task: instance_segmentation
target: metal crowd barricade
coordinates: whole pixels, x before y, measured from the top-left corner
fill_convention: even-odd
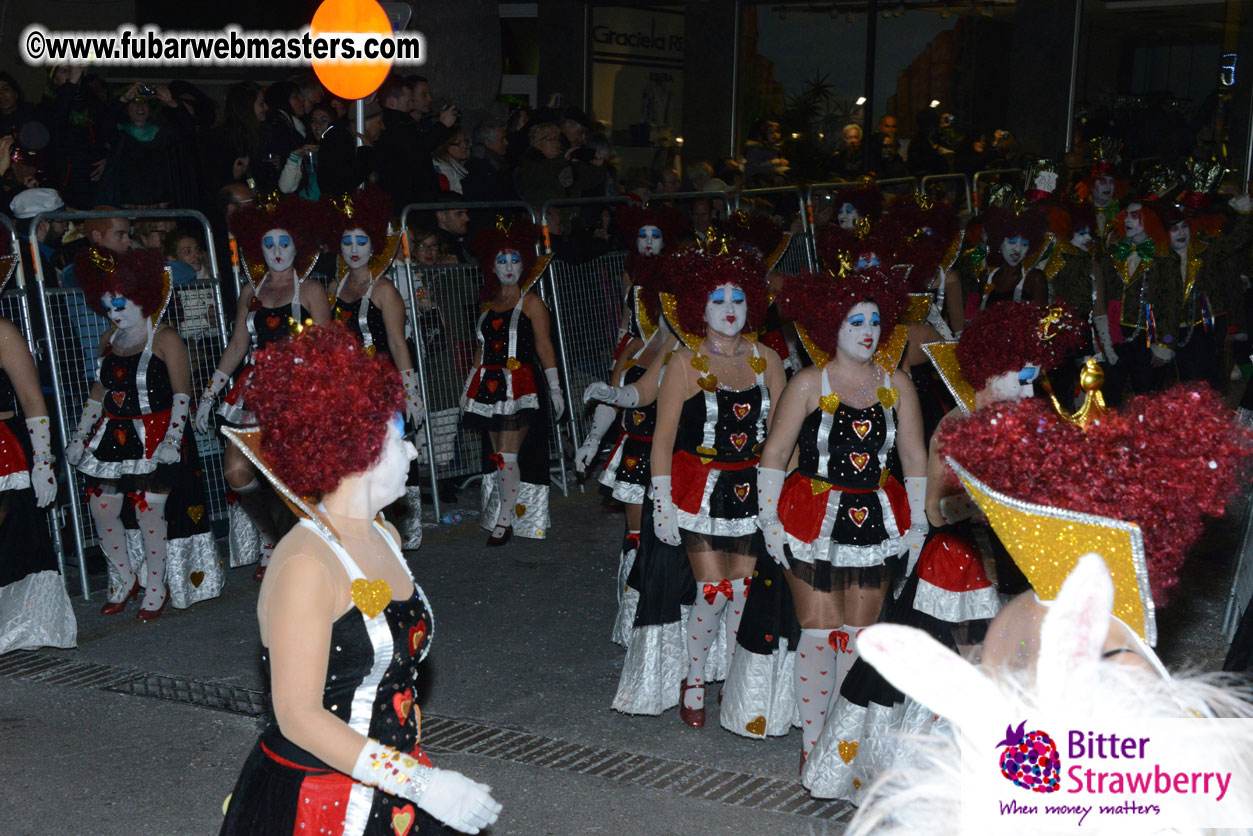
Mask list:
[[[1017,175],[1020,179],[1025,176],[1021,169],[1013,168],[983,170],[975,173],[972,178],[973,207],[972,211],[976,213],[980,211],[982,203],[982,194],[980,190],[981,182],[994,178],[998,178],[1004,175]]]
[[[484,279],[477,264],[420,265],[404,258],[397,271],[401,292],[409,302],[408,321],[415,324],[415,365],[428,415],[420,431],[419,462],[425,465],[431,482],[434,513],[437,520],[442,518],[438,484],[441,479],[478,477],[481,473],[480,439],[476,432],[463,430],[461,423],[460,398],[477,349],[478,293]],[[401,234],[407,239],[412,214],[445,210],[503,210],[517,212],[536,222],[536,214],[526,202],[469,202],[410,204],[401,213]],[[560,466],[559,483],[564,494],[568,492],[560,423],[552,419],[550,429],[549,458]],[[553,295],[542,275],[537,288],[546,304],[553,308]],[[559,319],[553,310],[553,340],[560,344]],[[572,392],[565,392],[569,409],[574,407]]]
[[[918,188],[918,182],[916,178],[912,177],[896,177],[898,178],[877,179],[874,181],[884,193],[886,200],[898,196],[898,192],[891,192],[887,189],[900,185],[909,185],[909,191],[917,192]]]
[[[644,206],[655,204],[682,203],[705,199],[711,200],[711,221],[718,221],[725,220],[729,213],[734,210],[735,201],[732,192],[724,190],[707,190],[709,191],[683,192],[650,195],[644,199]],[[717,206],[720,201],[722,206]]]
[[[920,193],[926,195],[928,191],[928,186],[934,183],[941,183],[951,181],[960,181],[965,195],[966,211],[968,215],[974,213],[974,206],[970,184],[965,175],[961,173],[951,173],[953,174],[925,175],[920,179],[919,188]]]
[[[100,342],[110,325],[86,306],[81,289],[51,287],[38,257],[34,262],[40,293],[41,315],[45,330],[58,430],[63,441],[71,438],[94,378]],[[164,320],[178,328],[188,345],[193,395],[205,389],[226,342],[227,334],[219,286],[215,278],[176,288]],[[89,598],[85,553],[96,541],[92,519],[83,503],[85,478],[61,456],[66,489],[58,492],[57,505],[70,515],[84,599]],[[210,225],[201,213],[189,210],[148,210],[140,211],[62,212],[42,213],[31,220],[30,247],[37,253],[36,228],[44,220],[82,221],[95,218],[152,219],[191,218],[202,226],[206,241],[212,240]],[[216,436],[196,436],[211,518],[220,519],[226,515],[221,443]],[[209,247],[211,273],[220,275],[216,253]]]
[[[793,235],[786,249],[775,266],[780,272],[788,274],[798,274],[808,269],[815,269],[816,262],[812,240],[812,227],[807,192],[800,187],[786,186],[743,190],[736,195],[735,203],[737,211],[744,199],[765,198],[786,195],[794,195],[796,202],[796,213],[801,225],[801,233]]]

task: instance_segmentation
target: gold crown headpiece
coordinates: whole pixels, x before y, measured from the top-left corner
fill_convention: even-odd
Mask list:
[[[1088,153],[1090,164],[1102,164],[1117,165],[1120,160],[1121,141],[1115,137],[1105,136],[1103,137],[1094,137],[1088,141]]]
[[[355,207],[352,195],[348,194],[344,194],[331,197],[330,201],[333,207],[344,217],[350,219],[354,217],[355,213]]]
[[[1202,160],[1189,157],[1185,163],[1184,168],[1184,184],[1189,191],[1205,194],[1212,194],[1218,191],[1227,170],[1222,163],[1215,160]]]
[[[277,190],[273,190],[266,192],[258,192],[255,197],[256,205],[259,211],[265,214],[271,214],[276,211],[282,198],[281,192]]]
[[[116,262],[112,253],[108,251],[93,245],[89,247],[88,252],[89,259],[92,264],[106,274],[112,274],[116,269]]]

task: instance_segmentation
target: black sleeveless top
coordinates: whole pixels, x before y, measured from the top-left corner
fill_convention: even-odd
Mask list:
[[[255,295],[249,304],[248,325],[251,341],[251,352],[262,350],[271,344],[288,338],[291,333],[290,329],[294,322],[292,315],[292,306],[287,304],[272,308],[264,306]],[[301,323],[311,318],[311,314],[302,304],[299,309]]]
[[[756,383],[743,390],[718,389],[713,393],[699,391],[683,403],[674,448],[698,456],[724,462],[742,462],[758,457],[765,438],[764,383]],[[708,415],[711,401],[715,411],[715,415]]]
[[[621,424],[623,430],[629,435],[650,440],[655,431],[657,412],[656,401],[648,405],[622,409]],[[647,368],[641,365],[636,365],[626,369],[623,378],[624,384],[632,384],[640,380],[647,372]]]
[[[364,296],[354,302],[346,302],[336,296],[332,310],[332,319],[337,319],[343,322],[349,331],[356,335],[358,339],[367,344],[367,351],[390,357],[388,346],[387,333],[382,310],[370,299]],[[371,338],[368,342],[364,340],[361,324],[362,306],[365,306],[366,330]]]
[[[111,347],[107,347],[100,363],[100,382],[105,390],[102,402],[105,413],[116,418],[135,418],[142,415],[162,412],[171,408],[173,403],[173,391],[166,364],[154,354],[149,354],[150,359],[140,381],[140,361],[146,352],[140,352],[127,356],[119,356],[112,353]],[[145,393],[147,401],[146,409],[143,402]]]
[[[509,359],[509,341],[510,321],[513,313],[512,309],[500,312],[489,309],[481,317],[479,329],[483,345],[482,367],[504,367]],[[523,365],[530,365],[536,359],[534,330],[529,317],[524,313],[519,312],[516,352],[513,356]]]
[[[881,475],[881,454],[888,439],[889,428],[885,412],[881,404],[877,402],[863,409],[852,408],[841,402],[832,416],[827,434],[827,456],[822,456],[818,437],[824,425],[824,411],[820,408],[809,413],[802,423],[798,438],[799,455],[798,470],[801,474],[823,480],[844,488],[871,489],[879,486]]]

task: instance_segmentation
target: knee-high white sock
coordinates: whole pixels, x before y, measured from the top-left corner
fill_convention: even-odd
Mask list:
[[[135,574],[128,557],[124,530],[120,519],[123,497],[115,493],[103,493],[97,494],[93,492],[90,497],[89,507],[96,529],[101,549],[107,559],[119,575],[119,589],[109,589],[108,601],[116,603],[129,594],[135,583]]]
[[[751,581],[749,577],[730,579],[732,591],[732,596],[728,602],[728,609],[725,616],[725,621],[727,633],[726,650],[726,665],[723,670],[730,670],[730,662],[735,650],[737,635]]]
[[[145,591],[141,609],[158,610],[169,596],[166,582],[167,544],[167,523],[164,511],[169,495],[141,492],[135,495],[135,508],[145,552],[146,576],[143,580]]]
[[[714,631],[719,625],[719,615],[733,593],[730,582],[724,580],[716,584],[698,582],[696,599],[687,622],[689,667],[686,682],[691,685],[703,685],[707,657],[715,637]],[[699,708],[703,706],[704,688],[695,688],[684,693],[684,703],[687,708]]]
[[[520,487],[520,471],[518,465],[518,457],[516,453],[502,453],[499,475],[500,508],[497,521],[499,527],[511,527],[515,514],[515,509]]]
[[[859,655],[856,642],[858,634],[863,630],[865,626],[844,625],[837,630],[847,636],[846,641],[841,637],[838,643],[839,649],[837,664],[837,680],[834,686],[833,699],[838,694],[843,682]]]
[[[829,638],[832,631],[817,629],[803,629],[797,650],[794,671],[794,683],[801,717],[802,745],[803,753],[807,756],[822,730],[835,686],[837,652],[832,648]]]

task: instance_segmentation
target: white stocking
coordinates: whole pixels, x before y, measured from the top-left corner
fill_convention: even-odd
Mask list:
[[[515,514],[515,509],[520,487],[520,471],[518,465],[518,457],[516,453],[502,453],[499,474],[500,509],[498,514],[497,527],[502,529],[510,527]]]
[[[123,497],[115,493],[105,493],[97,494],[93,492],[90,498],[89,507],[96,529],[101,549],[106,558],[118,573],[120,585],[118,589],[109,589],[108,601],[115,603],[122,601],[130,592],[135,582],[135,574],[128,557],[124,530],[120,519],[122,508]]]
[[[732,596],[728,603],[729,609],[725,616],[725,622],[727,631],[726,664],[723,669],[729,671],[731,658],[734,654],[739,625],[741,621],[751,579],[746,577],[731,580]]]
[[[146,576],[143,580],[145,591],[141,606],[142,610],[156,611],[163,605],[168,595],[166,580],[167,538],[167,525],[165,511],[168,495],[142,491],[137,496],[135,504],[136,516],[139,525],[145,554]]]
[[[719,627],[719,615],[729,599],[721,587],[726,581],[715,584],[702,583],[698,581],[696,598],[687,622],[688,642],[687,640],[689,666],[686,681],[689,685],[703,686],[706,662],[710,648],[715,638],[714,630]],[[684,704],[688,709],[703,708],[704,687],[695,687],[684,692]]]
[[[838,655],[837,666],[838,675],[833,695],[838,694],[847,675],[859,657],[856,642],[857,635],[865,628],[861,626],[845,625],[838,629],[847,633],[848,637],[846,646],[841,642],[841,649]]]
[[[803,754],[808,754],[821,733],[829,706],[833,700],[837,667],[837,652],[832,648],[829,638],[832,631],[816,629],[803,629],[795,657],[794,682],[801,720]]]

